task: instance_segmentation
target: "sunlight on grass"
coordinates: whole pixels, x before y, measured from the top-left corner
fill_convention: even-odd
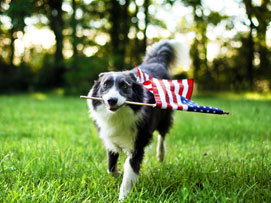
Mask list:
[[[244,93],[244,98],[248,99],[259,100],[271,100],[271,93],[262,94],[258,93],[254,93],[250,92],[251,93]]]
[[[32,93],[31,96],[33,98],[39,100],[45,100],[47,97],[47,95],[43,93],[39,92],[34,92],[36,93]]]
[[[57,89],[52,90],[52,94],[55,94],[59,96],[63,96],[65,91],[64,90],[63,88],[55,88]]]

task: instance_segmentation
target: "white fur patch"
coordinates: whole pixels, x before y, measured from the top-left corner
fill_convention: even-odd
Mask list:
[[[140,120],[141,114],[135,114],[131,108],[127,106],[122,107],[115,112],[109,112],[104,104],[99,105],[95,111],[92,106],[89,100],[88,103],[91,113],[91,117],[95,120],[97,124],[100,129],[100,137],[103,141],[106,148],[114,152],[118,153],[123,152],[127,154],[131,153],[133,149],[137,133],[136,123]]]
[[[165,146],[164,142],[165,142],[163,137],[159,134],[158,136],[157,149],[157,157],[158,161],[162,162],[164,160],[165,152]]]
[[[127,157],[124,166],[124,174],[122,183],[120,189],[119,200],[121,201],[125,199],[128,195],[132,188],[133,184],[135,184],[138,178],[138,174],[135,173],[131,166],[129,161],[130,159],[130,157]]]
[[[174,65],[181,65],[185,71],[189,70],[191,63],[190,55],[189,54],[189,50],[188,46],[183,43],[177,40],[169,40],[169,42],[172,46],[176,55],[176,60]]]
[[[107,93],[102,96],[103,100],[107,103],[107,101],[111,98],[117,98],[118,100],[116,106],[120,106],[123,105],[126,100],[126,98],[121,95],[120,94],[118,90],[117,90],[115,86],[113,86]]]

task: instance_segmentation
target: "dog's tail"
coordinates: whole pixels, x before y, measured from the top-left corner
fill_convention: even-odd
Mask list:
[[[190,65],[190,63],[189,50],[187,46],[180,42],[176,40],[162,40],[152,45],[148,51],[144,59],[143,64],[157,63],[162,64],[168,69],[172,66],[179,65],[181,65],[184,69],[188,69]]]

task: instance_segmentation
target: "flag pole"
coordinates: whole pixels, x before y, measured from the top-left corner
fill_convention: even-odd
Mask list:
[[[136,105],[145,106],[154,107],[152,108],[156,107],[156,104],[142,103],[139,102],[125,101],[126,104]],[[81,99],[90,99],[102,101],[104,100],[101,98],[89,96],[80,96]],[[229,115],[231,113],[227,112],[223,112],[223,114]]]
[[[156,108],[156,104],[142,103],[139,102],[125,101],[126,104],[136,105],[145,106],[149,106],[154,108],[155,106]],[[104,100],[102,98],[87,96],[80,96],[81,99],[90,99],[102,101]]]

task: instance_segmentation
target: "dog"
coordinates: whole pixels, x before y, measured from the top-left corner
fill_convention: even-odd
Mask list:
[[[108,163],[108,173],[116,176],[119,172],[117,168],[117,162],[120,153],[125,153],[127,157],[124,164],[124,173],[119,195],[119,201],[125,200],[133,186],[137,181],[144,154],[144,149],[151,141],[154,130],[159,131],[157,147],[157,160],[163,161],[165,153],[165,148],[164,144],[166,134],[168,133],[173,121],[172,110],[125,104],[125,101],[131,101],[149,103],[156,103],[153,94],[145,88],[138,82],[137,75],[137,68],[131,70],[119,72],[111,72],[101,73],[91,89],[88,95],[94,97],[101,97],[104,101],[92,100],[87,100],[90,111],[90,115],[98,128],[99,134],[107,151]],[[144,58],[143,63],[138,67],[143,71],[154,78],[171,79],[168,71],[169,67],[175,64],[178,60],[185,61],[190,57],[184,45],[175,40],[163,40],[152,45]]]

